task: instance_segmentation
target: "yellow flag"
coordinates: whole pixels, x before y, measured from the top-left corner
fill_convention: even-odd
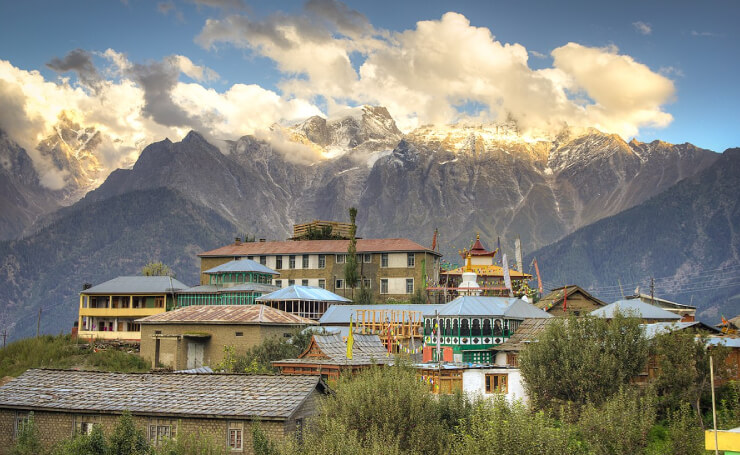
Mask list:
[[[350,317],[350,319],[349,334],[347,339],[346,354],[346,358],[351,360],[353,357],[352,358],[353,344],[354,343],[353,336],[353,332],[352,317]]]

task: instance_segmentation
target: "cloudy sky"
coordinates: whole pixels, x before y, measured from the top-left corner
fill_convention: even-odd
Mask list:
[[[521,2],[476,1],[349,1],[323,0],[263,2],[245,0],[95,1],[38,1],[0,2],[0,127],[23,146],[32,147],[51,130],[62,112],[84,125],[94,126],[104,133],[104,159],[111,168],[131,161],[147,143],[169,136],[174,141],[193,128],[216,140],[256,133],[276,122],[288,124],[315,114],[329,116],[348,106],[367,104],[386,106],[404,132],[423,124],[512,118],[531,131],[553,131],[565,125],[588,126],[644,141],[688,142],[717,151],[740,145],[740,1],[725,1]]]

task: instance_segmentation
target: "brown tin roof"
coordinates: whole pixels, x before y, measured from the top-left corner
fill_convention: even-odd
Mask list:
[[[197,256],[205,257],[274,255],[278,254],[282,255],[305,254],[346,254],[349,244],[349,240],[307,240],[303,241],[246,242],[228,245],[212,250],[201,253]],[[408,239],[395,238],[393,239],[357,239],[356,249],[357,253],[400,252],[426,252],[440,257],[441,254]]]
[[[252,324],[275,325],[317,325],[318,322],[267,306],[258,304],[252,305],[212,305],[190,306],[149,316],[136,321],[143,324],[156,324],[169,323],[173,324],[186,323],[215,324]]]
[[[549,324],[550,324],[558,318],[551,318],[547,319],[527,319],[522,322],[511,337],[502,344],[493,349],[497,351],[520,351],[526,347],[529,343],[536,341]]]
[[[230,418],[239,417],[282,420],[290,417],[315,389],[326,390],[318,376],[281,376],[218,374],[156,373],[114,373],[81,371],[32,369],[0,388],[0,408],[59,411],[64,412],[88,412],[121,414],[125,409],[134,414],[220,418]]]

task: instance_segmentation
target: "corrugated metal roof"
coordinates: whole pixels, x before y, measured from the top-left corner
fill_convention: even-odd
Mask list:
[[[143,324],[156,324],[169,323],[174,324],[187,323],[210,324],[254,324],[277,325],[317,325],[315,321],[263,305],[257,304],[253,305],[213,305],[191,306],[149,316],[136,321]]]
[[[233,272],[254,272],[275,275],[279,275],[280,273],[261,264],[253,260],[247,259],[241,259],[239,260],[233,260],[204,271],[205,274],[215,274]]]
[[[117,294],[121,295],[134,294],[162,294],[188,288],[188,286],[173,278],[166,276],[120,276],[82,291],[81,294],[92,295],[108,295]]]
[[[372,305],[331,305],[318,321],[322,325],[327,325],[350,324],[350,315],[356,323],[356,310],[387,310],[416,312],[420,312],[424,315],[429,313],[434,314],[434,310],[440,310],[445,305],[439,304],[376,304]]]
[[[199,256],[242,256],[271,255],[280,254],[284,255],[301,254],[346,254],[349,244],[349,240],[306,240],[300,241],[250,242],[227,245],[217,249],[200,253]],[[437,256],[441,256],[441,254],[408,239],[396,238],[389,239],[357,239],[356,248],[357,253],[398,252],[425,252]]]
[[[727,347],[736,348],[740,348],[740,338],[734,337],[713,337],[707,339],[707,345],[722,345]]]
[[[208,366],[204,366],[202,367],[190,369],[174,371],[174,373],[179,373],[200,374],[211,374],[215,372]]]
[[[658,307],[643,302],[637,299],[630,300],[620,300],[598,309],[594,310],[590,314],[597,317],[606,318],[613,318],[617,311],[626,316],[632,316],[644,319],[664,319],[679,320],[681,316]]]
[[[529,303],[517,298],[494,297],[478,296],[461,296],[446,304],[443,307],[439,312],[439,316],[498,316],[516,319],[539,318],[551,318],[551,315]],[[425,313],[424,316],[434,316],[434,313]]]
[[[32,369],[0,388],[0,407],[12,407],[26,409],[58,410],[78,412],[103,412],[120,413],[127,410],[134,414],[147,413],[168,416],[206,416],[286,419],[290,417],[300,405],[317,387],[323,390],[323,385],[316,376],[267,376],[263,375],[151,373],[115,373]]]
[[[678,322],[659,322],[641,325],[644,331],[646,338],[651,339],[659,335],[669,333],[675,331],[693,327],[711,332],[718,333],[722,331],[707,325],[699,321],[685,322],[676,321]]]
[[[295,285],[291,285],[255,299],[258,301],[286,301],[290,300],[303,301],[342,302],[351,302],[351,300],[338,295],[325,289],[318,287]]]

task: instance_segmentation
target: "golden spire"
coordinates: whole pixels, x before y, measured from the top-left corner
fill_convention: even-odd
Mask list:
[[[471,272],[473,271],[471,261],[471,254],[469,253],[467,254],[465,270],[467,272]]]

